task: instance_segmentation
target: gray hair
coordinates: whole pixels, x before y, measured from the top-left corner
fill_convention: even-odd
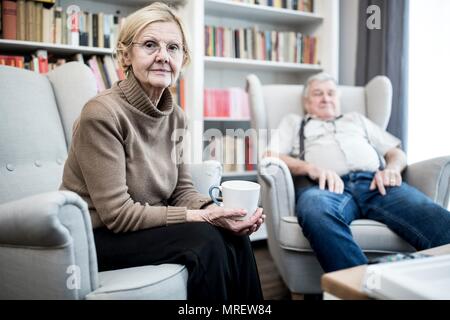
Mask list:
[[[328,81],[332,81],[336,86],[337,84],[337,83],[334,77],[329,74],[325,72],[321,72],[319,73],[314,75],[308,78],[305,85],[304,89],[302,93],[302,98],[304,99],[308,97],[311,83],[315,81],[323,82]]]

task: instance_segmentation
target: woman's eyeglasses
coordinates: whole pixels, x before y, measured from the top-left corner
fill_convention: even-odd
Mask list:
[[[157,52],[160,52],[163,43],[165,46],[166,50],[171,57],[175,59],[181,57],[184,52],[184,49],[182,45],[178,43],[174,42],[166,43],[162,41],[159,42],[151,40],[146,40],[148,41],[140,42],[134,42],[131,44],[140,46],[147,54],[151,55]]]

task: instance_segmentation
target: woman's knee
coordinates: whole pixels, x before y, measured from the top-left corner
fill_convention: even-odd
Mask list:
[[[193,223],[191,232],[190,241],[195,241],[197,244],[197,248],[202,251],[208,251],[213,252],[215,251],[223,253],[225,248],[224,240],[220,230],[216,227],[208,223]]]

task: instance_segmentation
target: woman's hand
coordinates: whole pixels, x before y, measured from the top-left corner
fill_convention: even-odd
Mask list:
[[[265,215],[262,214],[263,210],[262,208],[258,208],[252,216],[245,220],[236,220],[243,217],[246,215],[245,210],[239,209],[225,209],[216,205],[211,205],[203,210],[188,210],[187,221],[203,221],[228,230],[238,235],[249,235],[257,231],[265,219]]]
[[[318,181],[320,190],[325,190],[325,186],[327,185],[330,192],[333,192],[338,194],[342,194],[344,190],[344,183],[340,177],[335,171],[329,170],[324,169],[314,165],[309,164],[307,171],[308,175],[312,180]]]
[[[374,190],[377,188],[378,190],[383,196],[386,195],[386,191],[385,186],[393,187],[397,186],[401,186],[402,182],[402,178],[401,174],[398,170],[386,168],[386,169],[376,172],[372,181],[370,185],[370,190]]]

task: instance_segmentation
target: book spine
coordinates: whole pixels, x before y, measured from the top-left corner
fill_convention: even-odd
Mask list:
[[[15,1],[3,0],[2,3],[2,22],[3,38],[5,39],[16,40],[17,36],[17,4]]]

